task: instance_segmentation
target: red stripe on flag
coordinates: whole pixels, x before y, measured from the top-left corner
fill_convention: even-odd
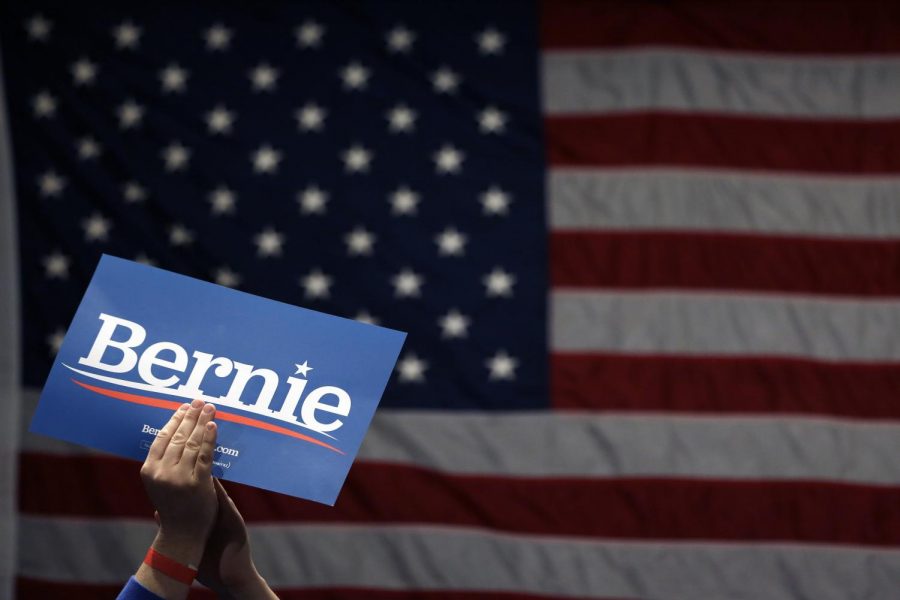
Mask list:
[[[772,291],[863,296],[900,296],[900,241],[796,238],[743,234],[644,232],[556,231],[551,236],[551,277],[554,287],[651,288]]]
[[[900,488],[817,482],[742,481],[639,478],[607,479],[545,478],[509,478],[449,475],[412,467],[362,462],[354,466],[334,509],[246,486],[229,484],[229,492],[249,522],[405,523],[434,524],[480,528],[525,534],[640,539],[688,539],[750,541],[775,540],[886,546],[900,543]],[[20,508],[24,514],[97,517],[147,517],[153,514],[139,482],[137,463],[113,458],[85,456],[70,457],[24,454],[21,461]],[[717,507],[697,519],[697,506]],[[880,515],[877,527],[872,527],[871,515]],[[72,488],[85,490],[84,494],[70,495]]]
[[[551,358],[551,396],[555,408],[585,410],[710,413],[793,414],[812,414],[871,419],[900,419],[900,408],[896,390],[900,390],[900,363],[837,363],[773,357],[717,357],[645,356],[596,353],[554,353]]]
[[[395,591],[373,588],[357,588],[336,587],[332,588],[301,588],[293,589],[279,588],[273,589],[281,600],[413,600],[420,599],[475,600],[479,599],[492,600],[548,600],[558,598],[557,596],[511,592],[476,590],[467,591],[423,590],[399,590]],[[56,582],[18,576],[16,583],[16,600],[45,600],[49,598],[64,598],[68,600],[108,600],[115,597],[123,585],[88,584],[76,582]],[[188,598],[192,600],[211,600],[218,597],[210,590],[193,588],[189,592]],[[611,598],[602,598],[592,597],[592,600],[618,600]],[[566,596],[572,600],[579,599]]]
[[[579,49],[645,46],[672,46],[767,52],[828,54],[900,52],[900,4],[871,0],[846,1],[794,0],[787,2],[712,2],[699,0],[670,2],[631,0],[544,0],[542,4],[541,25],[542,47],[549,49]]]
[[[666,113],[654,112],[598,116],[550,116],[545,118],[546,144],[549,162],[556,166],[595,166],[618,167],[663,166],[739,168],[754,170],[854,174],[900,173],[900,120],[880,121],[797,120],[724,115]]]

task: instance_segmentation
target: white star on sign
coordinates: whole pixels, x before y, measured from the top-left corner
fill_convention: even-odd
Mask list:
[[[165,162],[165,169],[171,172],[182,171],[187,165],[191,156],[191,150],[177,141],[176,141],[164,148],[162,155]]]
[[[194,240],[194,234],[182,224],[174,224],[169,231],[169,241],[174,246],[183,246],[190,245]]]
[[[439,324],[442,330],[442,337],[447,338],[462,338],[467,337],[468,329],[470,322],[469,318],[457,310],[453,309],[439,319]]]
[[[489,187],[489,189],[482,193],[480,199],[483,206],[483,213],[491,215],[504,215],[508,213],[508,208],[511,200],[508,194],[496,186]]]
[[[301,364],[295,363],[296,369],[295,375],[300,375],[303,377],[308,377],[308,373],[310,370],[314,370],[312,367],[308,366],[308,361],[305,361]]]
[[[315,269],[301,279],[301,285],[305,291],[305,297],[312,299],[323,298],[329,297],[330,293],[329,289],[333,282],[332,278],[324,273],[319,269]]]
[[[227,266],[223,266],[216,270],[214,274],[215,282],[219,285],[231,288],[235,288],[240,285],[241,279],[239,275],[233,271]]]
[[[141,123],[144,115],[144,108],[130,99],[118,107],[117,112],[119,123],[121,129],[129,129]]]
[[[32,103],[34,115],[38,118],[51,117],[55,115],[57,108],[57,103],[55,97],[45,90],[44,90],[33,97]]]
[[[133,181],[128,181],[123,188],[123,195],[127,203],[139,203],[146,199],[147,194],[145,189],[137,183]]]
[[[68,279],[70,262],[69,258],[60,252],[56,252],[43,258],[43,264],[45,269],[45,273],[48,278]]]
[[[432,83],[434,90],[438,93],[454,93],[457,89],[460,83],[460,79],[459,75],[447,67],[441,67],[432,74]]]
[[[226,134],[231,132],[234,121],[236,117],[233,111],[230,111],[222,105],[217,105],[210,111],[206,115],[205,119],[210,133],[215,134]]]
[[[390,201],[392,208],[392,213],[396,215],[411,215],[416,213],[419,198],[419,194],[404,185],[393,192],[390,197]]]
[[[213,24],[213,26],[206,30],[204,35],[207,49],[211,51],[219,51],[226,50],[230,44],[233,32],[220,23]]]
[[[462,256],[464,253],[464,248],[467,241],[467,237],[453,227],[449,227],[435,237],[435,242],[437,243],[440,255],[445,256]]]
[[[36,14],[27,21],[25,26],[29,39],[34,41],[43,42],[48,39],[53,26],[51,22],[39,14]]]
[[[304,106],[298,109],[295,113],[295,117],[298,122],[298,126],[301,131],[319,131],[323,128],[325,119],[327,115],[327,111],[322,107],[313,102],[307,102]]]
[[[180,93],[185,92],[187,80],[189,75],[188,71],[184,69],[175,63],[171,63],[160,72],[159,76],[162,83],[162,88],[165,93],[173,92]]]
[[[398,25],[389,31],[386,37],[388,50],[391,52],[401,53],[405,53],[409,51],[416,37],[414,33],[402,25]]]
[[[141,29],[133,24],[131,21],[125,21],[113,28],[113,35],[116,46],[120,49],[136,49],[141,35]]]
[[[220,185],[209,194],[209,200],[212,206],[211,211],[213,215],[231,214],[235,211],[236,197],[235,193],[226,186]]]
[[[105,241],[108,237],[109,231],[111,228],[111,222],[100,214],[96,212],[82,222],[82,226],[85,232],[85,241]]]
[[[357,321],[363,323],[372,325],[376,325],[379,323],[379,319],[370,314],[367,310],[361,310],[353,319]]]
[[[284,235],[270,227],[265,229],[254,237],[254,242],[257,246],[257,253],[259,257],[278,256],[282,255],[282,246],[285,241]]]
[[[391,132],[410,132],[414,130],[415,126],[415,122],[417,115],[416,111],[402,104],[398,104],[387,113],[387,118],[389,122],[389,128]]]
[[[515,276],[500,267],[495,267],[492,271],[484,276],[482,280],[486,288],[486,293],[488,297],[511,297],[513,294],[512,289],[515,283]]]
[[[253,89],[256,92],[262,91],[269,92],[274,90],[276,86],[277,80],[280,74],[279,70],[266,63],[261,63],[250,72],[249,76],[251,80]]]
[[[344,240],[348,247],[348,254],[352,256],[367,255],[371,255],[376,238],[372,232],[368,231],[363,227],[358,226],[344,236]]]
[[[254,172],[270,174],[274,173],[278,170],[278,166],[281,160],[282,156],[281,152],[275,149],[268,144],[264,144],[255,151],[251,156],[254,167]]]
[[[299,192],[297,200],[300,205],[301,214],[324,214],[326,205],[328,200],[328,193],[314,185],[312,185]]]
[[[86,137],[79,140],[77,147],[77,152],[80,159],[85,160],[89,160],[97,157],[101,152],[100,146],[93,137]]]
[[[506,42],[505,36],[500,32],[493,28],[488,28],[476,36],[476,40],[480,53],[486,55],[496,55],[502,53]]]
[[[307,20],[295,29],[295,35],[298,46],[302,48],[312,48],[319,47],[325,32],[324,27],[318,23],[312,20]]]
[[[64,340],[66,332],[60,328],[57,328],[53,333],[48,336],[46,341],[50,347],[50,351],[51,355],[56,355],[59,351]]]
[[[354,61],[345,66],[341,71],[340,76],[343,82],[344,88],[350,90],[361,90],[366,88],[370,75],[370,70],[357,61]]]
[[[71,65],[71,72],[76,86],[87,85],[94,83],[97,73],[97,65],[85,57],[83,57]]]
[[[345,150],[342,157],[345,167],[345,171],[351,173],[368,172],[373,157],[371,152],[362,145],[356,144]]]
[[[464,154],[449,144],[445,144],[433,155],[433,159],[436,165],[436,169],[437,173],[442,174],[459,173],[464,158]]]
[[[515,380],[515,370],[518,365],[518,360],[511,356],[503,350],[500,350],[492,357],[484,362],[490,372],[489,375],[489,380]]]
[[[66,185],[66,179],[57,174],[56,172],[51,170],[44,173],[38,179],[38,184],[41,196],[46,197],[58,197],[62,192]]]
[[[422,277],[410,269],[406,268],[392,278],[392,283],[395,289],[395,296],[400,298],[409,297],[418,297],[422,294],[420,289],[424,282]]]
[[[413,352],[407,352],[397,363],[398,381],[403,382],[423,382],[425,379],[424,374],[428,366],[426,362],[419,358]]]
[[[505,130],[507,118],[505,113],[502,112],[495,107],[489,106],[479,113],[478,117],[479,127],[480,131],[485,134],[494,133],[501,133]]]

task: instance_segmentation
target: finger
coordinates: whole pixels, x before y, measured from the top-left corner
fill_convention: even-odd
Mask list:
[[[148,452],[147,461],[158,460],[162,458],[172,436],[181,423],[190,405],[186,403],[178,408],[167,423],[157,434]]]
[[[185,443],[184,451],[178,464],[188,472],[192,472],[202,445],[206,431],[206,424],[211,421],[215,412],[215,405],[207,403],[201,410],[197,421],[193,430]]]
[[[154,519],[158,527],[162,524],[161,523],[158,511],[154,510]]]
[[[205,479],[211,477],[213,454],[217,437],[217,425],[215,421],[209,421],[205,427],[205,433],[195,465],[194,470],[195,477],[199,479]]]
[[[190,406],[171,438],[168,445],[165,450],[162,461],[167,464],[177,464],[180,459],[184,449],[185,444],[194,428],[204,403],[202,400],[194,399]]]

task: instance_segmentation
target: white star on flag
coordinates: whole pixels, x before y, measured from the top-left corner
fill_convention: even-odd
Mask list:
[[[33,41],[43,42],[48,39],[52,28],[52,23],[41,15],[37,14],[27,21],[25,26],[29,39]]]
[[[82,227],[85,232],[85,240],[90,242],[97,241],[106,241],[112,225],[110,220],[106,219],[100,214],[96,212],[82,222]]]
[[[486,293],[488,297],[511,297],[513,294],[512,289],[515,283],[515,276],[500,267],[495,267],[491,272],[484,276],[482,281],[486,287]]]
[[[486,134],[493,133],[501,133],[505,130],[507,118],[505,113],[502,112],[495,107],[489,106],[480,112],[478,116],[479,128],[481,132]]]
[[[375,235],[361,226],[358,226],[343,237],[348,248],[348,254],[352,256],[367,255],[371,255],[375,241]]]
[[[169,231],[169,241],[174,246],[183,246],[190,245],[194,239],[193,233],[182,224],[174,224]]]
[[[406,268],[392,278],[392,283],[395,289],[395,294],[398,298],[417,297],[421,295],[421,288],[424,282],[423,277],[410,269]]]
[[[462,338],[467,337],[470,320],[468,317],[456,309],[453,309],[439,319],[439,324],[442,330],[442,337],[447,338]]]
[[[361,310],[354,316],[354,320],[364,323],[372,325],[377,325],[380,321],[370,313],[366,310]]]
[[[113,35],[116,46],[120,49],[136,49],[142,32],[140,28],[136,26],[130,21],[125,21],[113,28]]]
[[[136,182],[130,181],[123,186],[123,195],[127,203],[139,203],[146,199],[147,194],[145,189]]]
[[[229,110],[222,105],[216,105],[213,109],[206,114],[206,122],[210,133],[215,134],[226,134],[231,132],[234,121],[236,117],[234,112]]]
[[[436,171],[440,174],[454,174],[459,172],[464,158],[464,154],[451,145],[445,144],[432,156],[436,166]]]
[[[392,213],[396,215],[411,215],[416,213],[419,197],[418,193],[405,186],[401,186],[390,195],[390,201],[392,209]]]
[[[301,214],[324,214],[326,205],[328,200],[328,193],[315,185],[311,185],[299,192],[297,200],[300,205]]]
[[[373,158],[372,153],[362,145],[356,144],[345,150],[342,155],[342,159],[344,163],[346,171],[350,173],[357,173],[369,171],[370,164]]]
[[[130,99],[118,107],[117,112],[120,128],[125,129],[130,129],[140,124],[144,115],[144,108],[133,100]]]
[[[321,271],[317,267],[301,279],[301,285],[304,289],[305,297],[312,299],[326,298],[330,296],[330,287],[333,283],[333,279]]]
[[[32,101],[34,115],[38,118],[51,117],[55,115],[57,108],[57,103],[55,97],[45,90],[35,95]]]
[[[210,193],[209,200],[212,206],[211,211],[213,215],[231,214],[235,212],[236,194],[226,186],[220,185]]]
[[[344,88],[350,90],[361,90],[366,88],[370,75],[370,71],[359,62],[354,61],[344,67],[341,71],[340,76],[343,82]]]
[[[424,374],[428,366],[426,362],[411,352],[407,352],[397,363],[398,380],[401,382],[423,382],[425,379]]]
[[[486,55],[496,55],[502,53],[506,43],[506,37],[500,32],[493,28],[488,28],[476,36],[476,41],[480,53]]]
[[[249,75],[254,92],[270,92],[274,90],[276,86],[278,78],[280,74],[279,70],[266,63],[262,63],[252,69]]]
[[[327,113],[325,109],[314,102],[308,102],[294,113],[298,122],[298,126],[301,131],[322,131]]]
[[[166,170],[172,172],[180,171],[186,168],[191,156],[191,150],[177,141],[176,141],[165,147],[162,153]]]
[[[57,174],[55,171],[47,171],[38,178],[38,185],[40,190],[40,194],[44,197],[58,197],[62,192],[66,185],[66,179]]]
[[[97,73],[97,65],[85,57],[83,57],[71,65],[71,72],[76,86],[87,85],[94,83]]]
[[[515,380],[515,370],[518,365],[518,360],[511,356],[503,350],[500,350],[492,357],[488,359],[485,363],[489,371],[489,380]]]
[[[189,75],[188,71],[175,63],[171,63],[162,70],[159,75],[162,83],[162,90],[167,93],[172,92],[179,93],[183,93],[186,89],[187,80]]]
[[[433,73],[432,78],[432,83],[434,90],[438,93],[454,93],[457,89],[460,83],[460,76],[448,67],[442,67]]]
[[[417,116],[417,112],[402,104],[398,104],[387,113],[387,118],[389,122],[389,129],[393,132],[410,132],[414,130]]]
[[[302,48],[314,48],[319,47],[325,32],[325,28],[315,21],[311,20],[307,20],[295,29],[295,36],[298,46]]]
[[[101,152],[101,148],[94,138],[90,137],[86,137],[79,140],[77,146],[77,153],[80,159],[85,160],[93,159],[99,156]]]
[[[435,236],[435,242],[437,243],[440,255],[445,256],[462,256],[464,253],[464,248],[468,238],[463,234],[453,227],[447,227],[444,231]]]
[[[43,261],[46,276],[49,278],[68,279],[70,262],[69,258],[60,252],[56,252],[45,257]]]
[[[64,340],[66,332],[60,328],[57,328],[53,333],[48,336],[46,341],[50,347],[50,351],[52,355],[56,355],[59,351]]]
[[[507,214],[511,200],[508,194],[496,186],[493,186],[481,194],[480,200],[483,206],[483,213],[490,215],[503,215]]]
[[[214,277],[216,284],[231,288],[239,287],[241,280],[240,276],[227,266],[223,266],[216,270]]]
[[[278,169],[279,164],[282,158],[282,153],[268,144],[264,144],[257,149],[251,156],[254,172],[264,174],[270,174],[275,173]]]
[[[398,25],[389,31],[386,37],[388,50],[392,52],[401,53],[405,53],[409,51],[415,39],[415,34],[411,31],[402,25]]]
[[[270,227],[265,229],[254,237],[254,241],[257,246],[257,253],[259,257],[280,256],[282,253],[282,246],[285,241],[284,235]]]
[[[220,51],[228,49],[233,35],[233,32],[220,23],[217,23],[205,31],[204,36],[206,44],[208,50],[213,51]]]

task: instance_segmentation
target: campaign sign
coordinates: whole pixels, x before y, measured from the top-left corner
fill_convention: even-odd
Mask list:
[[[103,256],[77,311],[46,382],[29,430],[143,461],[156,434],[179,405],[196,398],[216,404],[219,430],[213,468],[214,476],[332,505],[337,497],[393,369],[406,334],[285,304],[118,258]]]

